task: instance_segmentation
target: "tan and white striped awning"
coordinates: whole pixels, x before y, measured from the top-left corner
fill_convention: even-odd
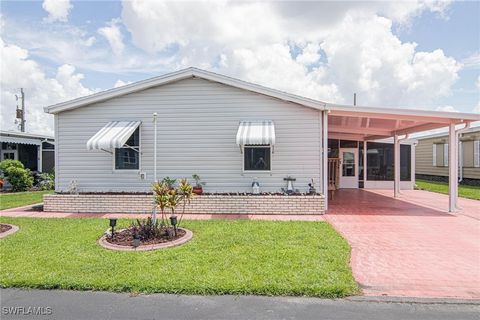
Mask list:
[[[124,146],[126,142],[135,131],[140,125],[142,121],[113,121],[108,123],[101,129],[91,138],[87,141],[87,150],[108,150],[116,148],[120,148]]]
[[[237,132],[236,141],[238,145],[275,145],[275,130],[273,121],[269,120],[264,120],[262,121],[241,121]]]

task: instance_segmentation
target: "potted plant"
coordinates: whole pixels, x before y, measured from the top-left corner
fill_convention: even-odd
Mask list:
[[[200,177],[196,174],[195,174],[191,176],[195,181],[195,185],[193,188],[192,192],[198,195],[204,194],[203,193],[203,186],[207,185],[206,184],[205,182],[202,182]]]

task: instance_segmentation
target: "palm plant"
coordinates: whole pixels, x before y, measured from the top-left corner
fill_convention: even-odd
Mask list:
[[[183,202],[183,208],[182,213],[179,220],[178,225],[182,222],[183,216],[185,212],[186,205],[191,203],[190,202],[190,201],[193,196],[193,188],[190,184],[186,178],[184,178],[180,180],[180,181],[178,189],[180,193],[182,202]]]
[[[162,225],[166,225],[167,224],[167,220],[165,214],[165,209],[169,207],[170,196],[169,192],[170,188],[164,181],[160,181],[153,184],[153,188],[155,201],[156,206],[160,209],[162,218]]]
[[[177,191],[176,189],[170,189],[168,192],[168,200],[166,206],[171,209],[172,215],[173,217],[175,214],[175,210],[181,200],[181,196]]]

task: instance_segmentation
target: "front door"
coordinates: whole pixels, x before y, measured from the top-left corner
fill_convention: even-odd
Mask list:
[[[340,171],[339,188],[358,188],[358,148],[340,148],[339,152],[340,154]]]

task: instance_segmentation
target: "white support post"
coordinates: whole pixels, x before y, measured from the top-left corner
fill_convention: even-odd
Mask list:
[[[322,190],[323,188],[324,199],[325,211],[328,210],[328,111],[324,110],[322,113],[322,132],[323,130],[322,139],[322,165],[323,185]]]
[[[448,161],[449,167],[449,212],[455,212],[457,207],[457,197],[458,181],[458,170],[457,135],[455,124],[451,122],[449,129],[449,157]]]
[[[43,158],[42,160],[43,152],[43,147],[42,149],[43,141],[42,143],[41,141],[39,146],[37,146],[37,170],[38,172],[42,172],[42,164]]]
[[[363,149],[363,178],[364,183],[363,185],[365,190],[365,188],[367,180],[367,145],[368,141],[366,140],[364,140]]]
[[[154,179],[154,183],[158,182],[157,181],[157,114],[155,111],[153,114],[154,134],[154,149],[153,147],[154,152],[153,161],[154,161],[153,165],[153,169],[154,173],[153,172]],[[156,204],[153,209],[152,215],[152,219],[155,224],[157,220],[157,209]]]
[[[399,137],[396,133],[394,136],[394,196],[396,199],[399,195],[400,191],[400,142]]]

